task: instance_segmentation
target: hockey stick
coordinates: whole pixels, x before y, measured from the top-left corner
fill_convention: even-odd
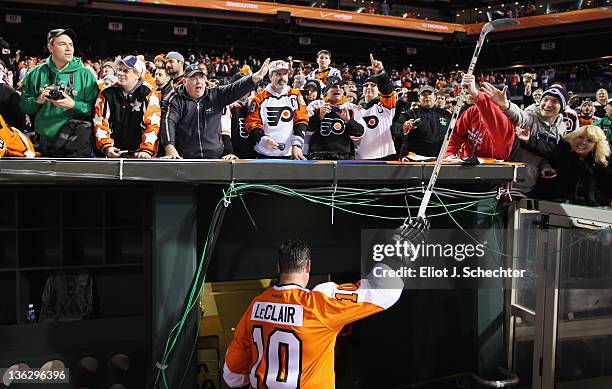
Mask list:
[[[466,90],[463,88],[458,97],[457,102],[447,130],[429,182],[421,202],[419,210],[415,220],[410,223],[404,223],[411,227],[419,227],[427,225],[425,213],[435,185],[443,160],[445,156],[448,144],[458,118],[460,109],[464,102],[466,97]],[[519,24],[518,20],[508,18],[491,21],[485,24],[482,29],[466,74],[473,74],[477,60],[486,37],[488,33],[501,27],[510,26]]]

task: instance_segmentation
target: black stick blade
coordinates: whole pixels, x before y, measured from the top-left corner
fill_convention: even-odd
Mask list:
[[[503,27],[511,26],[520,24],[521,23],[517,20],[512,18],[505,18],[501,19],[497,19],[487,23],[483,26],[483,30],[486,34],[487,33],[496,29]]]

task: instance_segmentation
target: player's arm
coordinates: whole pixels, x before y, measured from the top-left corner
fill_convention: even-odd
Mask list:
[[[374,274],[380,275],[384,271],[388,271],[392,269],[389,265],[382,263],[377,263],[367,278],[362,279],[355,283],[338,284],[331,282],[318,285],[312,290],[316,297],[321,300],[317,305],[319,317],[322,323],[331,328],[339,330],[346,324],[382,311],[390,307],[398,301],[401,295],[403,286],[401,279],[395,279],[395,284],[382,285],[375,279]]]
[[[248,315],[252,308],[250,306],[241,319],[236,329],[233,339],[228,348],[225,358],[225,363],[223,369],[223,379],[230,388],[240,388],[249,385],[249,371],[252,364],[251,340],[251,336],[248,331]]]
[[[365,278],[354,284],[337,284],[330,282],[318,285],[313,289],[314,297],[318,299],[315,311],[322,323],[331,328],[340,330],[346,324],[362,318],[385,310],[397,302],[401,296],[404,285],[404,278],[393,275],[417,258],[418,252],[411,243],[406,254],[400,257],[386,257],[380,262],[376,262]],[[427,239],[428,222],[422,219],[416,219],[414,223],[404,224],[395,231],[392,237],[393,242],[398,241],[403,245],[405,241],[410,242],[420,242]]]

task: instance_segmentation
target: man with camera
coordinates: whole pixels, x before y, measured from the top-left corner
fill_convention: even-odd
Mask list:
[[[90,71],[85,68],[79,58],[74,57],[74,44],[75,32],[70,29],[56,29],[50,31],[47,36],[47,47],[51,55],[45,62],[28,73],[23,81],[23,93],[20,104],[24,112],[34,119],[34,129],[40,136],[40,145],[43,156],[56,157],[89,157],[92,153],[92,126],[91,122],[93,107],[98,91],[96,79]]]
[[[366,126],[359,108],[354,103],[349,103],[343,93],[342,79],[331,75],[324,90],[324,100],[315,100],[309,105],[308,110],[313,113],[310,117],[307,131],[311,134],[309,146],[309,158],[316,160],[344,160],[353,158],[355,145],[351,142],[357,142],[363,137]]]
[[[397,135],[402,135],[404,140],[400,154],[400,158],[404,157],[410,152],[425,156],[437,156],[439,152],[445,136],[447,128],[451,118],[451,114],[448,110],[434,106],[434,96],[435,91],[432,86],[426,85],[419,89],[419,99],[420,107],[413,110],[402,112],[396,119],[392,126],[393,133]]]

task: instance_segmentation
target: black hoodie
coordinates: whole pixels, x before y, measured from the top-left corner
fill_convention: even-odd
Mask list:
[[[250,75],[228,85],[215,88],[206,88],[204,95],[197,100],[189,97],[184,85],[177,86],[164,100],[163,106],[165,113],[160,130],[163,147],[168,144],[174,144],[178,152],[183,158],[212,159],[217,159],[225,155],[233,153],[233,149],[229,135],[221,136],[221,117],[225,107],[236,101],[256,87]]]

